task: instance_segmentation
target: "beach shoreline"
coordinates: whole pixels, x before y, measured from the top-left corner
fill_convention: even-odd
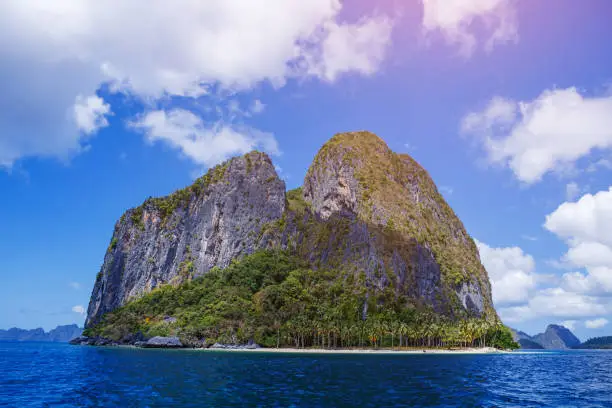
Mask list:
[[[392,349],[327,349],[307,348],[303,349],[293,348],[258,348],[254,349],[240,348],[210,348],[196,349],[194,350],[205,352],[240,352],[263,353],[284,353],[307,354],[370,354],[395,355],[452,354],[501,354],[508,353],[508,351],[500,350],[493,348],[488,347],[484,348],[449,349],[404,349],[406,350]]]

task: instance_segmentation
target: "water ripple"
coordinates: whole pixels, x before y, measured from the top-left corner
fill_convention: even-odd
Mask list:
[[[304,407],[341,406],[378,407],[396,406],[400,407],[425,406],[448,407],[464,406],[503,407],[612,407],[612,352],[582,351],[508,354],[504,355],[307,355],[144,350],[80,347],[52,344],[26,344],[0,343],[0,406],[37,407],[88,407],[111,406],[131,407],[206,406]]]

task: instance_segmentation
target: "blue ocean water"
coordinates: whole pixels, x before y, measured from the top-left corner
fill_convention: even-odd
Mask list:
[[[414,406],[462,407],[612,407],[612,352],[591,351],[550,352],[498,355],[359,355],[243,353],[82,347],[47,343],[0,343],[0,406],[29,407],[53,406],[64,407],[110,406],[115,407],[224,407],[228,406],[245,407],[332,407],[345,406],[368,407]]]

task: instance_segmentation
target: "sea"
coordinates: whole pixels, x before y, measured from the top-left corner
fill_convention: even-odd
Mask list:
[[[177,350],[152,350],[121,348],[102,348],[49,343],[0,343],[0,406],[5,407],[612,407],[612,351],[515,352],[504,354],[416,354],[405,355],[365,354],[307,354]]]

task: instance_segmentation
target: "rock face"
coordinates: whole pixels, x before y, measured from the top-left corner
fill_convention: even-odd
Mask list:
[[[179,283],[206,272],[216,266],[225,268],[233,258],[255,251],[259,246],[260,230],[265,223],[281,218],[285,208],[285,183],[279,179],[269,158],[265,154],[254,152],[241,157],[233,159],[213,169],[191,186],[163,199],[149,199],[140,207],[128,211],[115,226],[113,236],[101,269],[97,277],[88,309],[86,328],[96,323],[102,315],[149,291],[163,283]]]
[[[60,326],[46,333],[42,328],[27,330],[17,328],[13,328],[8,330],[0,330],[0,341],[36,342],[68,342],[72,339],[81,335],[83,329],[78,327],[76,324]]]
[[[545,332],[532,336],[520,331],[512,330],[514,340],[518,342],[522,349],[553,349],[558,350],[574,348],[578,347],[581,344],[580,341],[570,330],[563,326],[553,324],[548,326],[547,327]]]
[[[80,336],[68,341],[72,345],[78,345],[101,346],[116,346],[119,344],[111,340],[101,337],[94,337]]]
[[[541,345],[546,349],[568,349],[581,345],[580,341],[570,330],[563,326],[553,324],[546,327],[546,331],[533,337],[533,341]]]
[[[533,338],[524,332],[511,329],[513,340],[519,344],[521,349],[545,349],[542,345],[533,341]]]
[[[141,344],[140,346],[146,348],[181,348],[184,346],[181,342],[178,337],[166,337],[156,336]]]
[[[161,199],[149,199],[140,207],[128,211],[117,224],[91,297],[86,326],[96,325],[102,315],[164,283],[177,284],[203,274],[215,266],[224,267],[234,258],[265,248],[282,248],[300,256],[314,268],[326,267],[361,280],[366,292],[389,290],[406,299],[406,303],[452,317],[478,316],[492,321],[499,320],[492,305],[490,282],[480,261],[477,248],[460,221],[441,196],[426,171],[410,157],[392,152],[380,138],[369,132],[353,132],[336,135],[320,149],[308,171],[302,188],[285,193],[285,185],[278,177],[270,160],[265,154],[254,152],[231,160],[212,169],[192,186]],[[368,314],[364,304],[363,316]]]
[[[451,315],[471,315],[497,319],[491,300],[491,290],[488,276],[480,261],[477,248],[460,221],[439,193],[428,173],[408,155],[394,153],[380,138],[370,132],[352,132],[337,135],[325,144],[317,155],[305,178],[303,190],[304,198],[316,216],[324,222],[336,222],[340,219],[349,220],[347,234],[340,240],[350,245],[341,253],[330,248],[320,259],[326,263],[335,257],[340,259],[338,264],[353,265],[354,269],[365,272],[367,281],[380,289],[392,283],[398,293],[406,295],[419,305],[431,307],[436,312]],[[310,248],[311,253],[318,254],[316,250]]]

